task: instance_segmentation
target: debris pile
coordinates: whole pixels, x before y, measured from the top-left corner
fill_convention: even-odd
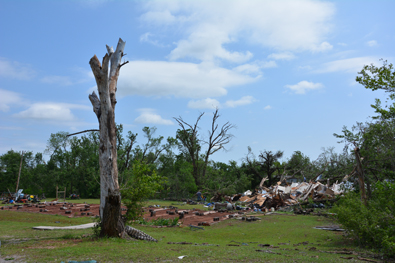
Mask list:
[[[291,185],[281,186],[281,181],[269,188],[263,186],[253,192],[249,190],[242,194],[237,194],[232,197],[232,202],[239,201],[257,209],[270,209],[274,208],[276,210],[281,207],[288,206],[297,205],[310,199],[314,201],[326,201],[335,199],[337,195],[343,194],[343,191],[341,185],[336,183],[331,186],[325,185],[319,182],[312,182],[308,183],[304,182],[300,183],[292,183]]]

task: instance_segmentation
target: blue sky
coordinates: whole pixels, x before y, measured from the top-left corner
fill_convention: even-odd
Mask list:
[[[343,125],[352,126],[357,121],[364,121],[375,113],[370,107],[375,98],[385,98],[385,93],[368,91],[355,82],[355,77],[365,64],[381,65],[380,57],[394,64],[395,26],[395,1],[247,1],[75,1],[0,1],[0,155],[9,150],[43,152],[50,134],[60,131],[75,132],[99,127],[87,95],[97,88],[88,63],[94,53],[100,58],[106,54],[105,45],[116,46],[119,37],[126,41],[125,53],[129,64],[122,67],[118,84],[116,115],[116,122],[124,124],[124,130],[140,133],[144,126],[157,126],[156,135],[174,136],[178,127],[173,118],[180,116],[191,124],[201,112],[206,112],[199,126],[201,134],[206,137],[214,107],[220,107],[220,123],[231,122],[237,126],[227,152],[217,152],[212,159],[226,163],[230,160],[242,161],[249,145],[256,154],[264,150],[283,150],[287,158],[295,151],[300,151],[315,160],[321,152],[322,147],[336,146],[338,152],[343,148],[332,135],[340,132]],[[145,138],[138,136],[138,142],[143,143]]]

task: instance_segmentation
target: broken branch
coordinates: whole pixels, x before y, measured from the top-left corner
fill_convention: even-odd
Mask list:
[[[99,131],[101,130],[96,129],[92,129],[90,130],[86,130],[79,132],[71,134],[69,134],[65,137],[67,137],[75,135],[87,132]]]

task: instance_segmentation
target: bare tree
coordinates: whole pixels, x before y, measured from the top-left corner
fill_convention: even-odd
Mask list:
[[[96,80],[100,100],[94,91],[89,97],[99,122],[100,138],[99,154],[101,195],[100,202],[100,215],[102,223],[101,228],[101,235],[111,237],[119,237],[124,231],[124,225],[121,219],[121,198],[119,190],[117,159],[117,143],[115,119],[115,112],[117,83],[120,69],[126,62],[121,65],[121,60],[124,55],[123,51],[126,43],[120,38],[115,53],[112,47],[107,46],[107,52],[101,63],[95,54],[90,60],[89,63]]]
[[[229,133],[230,130],[235,127],[234,125],[228,122],[222,125],[220,129],[218,129],[218,125],[217,121],[220,116],[218,113],[218,107],[213,114],[213,117],[211,126],[211,130],[208,131],[209,137],[208,141],[206,142],[208,146],[207,151],[205,157],[205,162],[204,164],[202,177],[204,178],[205,176],[209,156],[222,149],[226,149],[223,147],[230,142],[233,137],[233,135]]]
[[[193,176],[195,180],[196,185],[200,186],[199,169],[199,163],[198,165],[199,158],[199,154],[201,147],[199,143],[198,134],[198,124],[200,120],[204,113],[201,113],[198,117],[194,125],[190,125],[183,120],[182,117],[174,118],[177,121],[181,128],[177,134],[177,139],[181,141],[182,145],[184,146],[187,151],[192,163],[193,169]]]
[[[228,132],[236,126],[228,122],[224,123],[219,129],[218,118],[220,117],[218,108],[214,111],[211,126],[211,130],[208,131],[208,136],[209,136],[207,141],[202,140],[198,138],[198,124],[200,120],[204,113],[200,113],[194,125],[189,124],[182,119],[182,117],[174,118],[177,121],[181,128],[178,132],[177,139],[181,141],[182,144],[186,149],[191,160],[193,168],[193,175],[197,186],[201,186],[202,181],[205,177],[208,161],[210,156],[221,149],[225,149],[225,145],[229,143],[232,139],[233,135]],[[207,144],[207,149],[205,153],[204,161],[202,165],[199,165],[199,155],[201,148],[200,142],[201,143]]]

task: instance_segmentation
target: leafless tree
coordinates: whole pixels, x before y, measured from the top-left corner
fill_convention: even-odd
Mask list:
[[[202,177],[204,178],[205,177],[206,169],[209,158],[209,156],[222,149],[224,149],[225,145],[229,143],[233,137],[233,135],[229,133],[230,130],[235,127],[234,125],[228,122],[222,125],[220,129],[218,129],[219,127],[217,121],[220,116],[218,113],[218,107],[213,114],[213,117],[211,126],[211,130],[208,131],[209,137],[208,141],[204,143],[208,145],[207,151],[205,157],[205,165],[204,165]]]
[[[178,131],[177,138],[180,141],[187,151],[192,163],[193,169],[193,175],[197,186],[200,186],[206,174],[206,170],[209,159],[210,156],[221,149],[225,149],[225,145],[229,143],[233,137],[229,130],[236,127],[232,124],[227,122],[220,127],[218,123],[219,113],[218,114],[219,109],[218,108],[213,112],[213,116],[211,124],[211,128],[208,132],[208,140],[199,139],[198,134],[198,124],[204,113],[200,113],[194,125],[189,124],[182,119],[182,117],[174,118],[180,126],[182,128]],[[204,160],[200,166],[199,161],[199,157],[202,145],[202,143],[207,145],[207,150],[205,151]]]
[[[177,121],[181,128],[177,134],[177,138],[185,148],[191,160],[193,168],[193,176],[195,180],[196,185],[200,185],[199,170],[199,163],[198,165],[200,149],[201,148],[198,137],[198,124],[200,120],[204,113],[200,113],[194,125],[189,124],[183,120],[181,116],[177,118],[173,117]]]
[[[121,63],[121,60],[124,55],[123,51],[126,43],[120,38],[115,52],[112,47],[107,46],[107,52],[101,63],[95,54],[89,62],[96,81],[100,99],[99,99],[95,92],[88,96],[93,106],[93,109],[99,121],[100,139],[99,153],[100,175],[100,184],[101,192],[100,205],[101,229],[101,235],[111,237],[119,237],[124,231],[124,225],[121,219],[121,198],[119,190],[117,159],[117,143],[115,117],[115,112],[117,83],[120,69],[126,63]]]

